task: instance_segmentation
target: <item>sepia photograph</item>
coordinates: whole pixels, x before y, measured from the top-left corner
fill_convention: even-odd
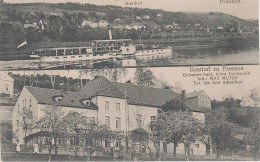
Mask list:
[[[260,83],[259,30],[259,0],[253,0],[0,0],[0,153],[1,161],[172,161],[260,161]]]
[[[248,161],[259,160],[259,143],[260,133],[259,129],[260,97],[260,68],[256,65],[246,66],[216,66],[133,68],[98,69],[78,70],[35,70],[1,71],[0,78],[2,83],[0,111],[1,125],[1,161],[7,161],[191,161],[241,161]]]
[[[166,0],[162,1],[154,0],[142,0],[138,1],[126,0],[37,0],[0,0],[0,70],[21,69],[81,69],[127,67],[181,66],[198,65],[210,65],[259,64],[259,7],[258,0]]]

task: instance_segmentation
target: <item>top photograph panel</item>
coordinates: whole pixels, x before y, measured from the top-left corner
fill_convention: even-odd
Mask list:
[[[259,59],[259,7],[258,0],[165,0],[161,1],[157,0],[102,0],[98,1],[90,0],[75,0],[71,1],[65,0],[0,0],[0,70],[35,69],[80,69],[130,67],[186,66],[199,65],[259,65]]]

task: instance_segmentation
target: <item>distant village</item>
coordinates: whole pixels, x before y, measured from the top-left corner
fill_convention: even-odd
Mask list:
[[[25,38],[30,42],[59,41],[71,42],[72,41],[87,41],[95,39],[108,39],[107,31],[112,28],[113,38],[118,39],[126,38],[135,39],[170,39],[187,38],[220,37],[238,36],[242,34],[249,35],[254,35],[258,33],[258,24],[253,21],[247,22],[247,20],[243,20],[232,16],[219,13],[207,13],[207,15],[198,13],[192,14],[176,12],[176,13],[157,10],[123,8],[111,6],[98,6],[85,4],[85,5],[71,3],[67,3],[56,6],[50,6],[50,8],[54,8],[53,13],[34,9],[39,7],[32,6],[27,12],[25,8],[30,7],[30,5],[17,5],[5,4],[7,6],[2,9],[2,13],[0,18],[1,30],[3,34],[0,41],[3,43],[9,43],[22,42]],[[43,4],[39,4],[43,8],[47,7]],[[7,37],[13,37],[17,39],[13,40]],[[75,8],[78,7],[79,11],[75,12]],[[17,33],[13,36],[11,32]],[[9,39],[4,39],[5,36]],[[223,16],[225,19],[221,20]]]

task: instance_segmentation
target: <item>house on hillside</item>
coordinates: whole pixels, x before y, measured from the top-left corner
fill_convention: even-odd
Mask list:
[[[137,30],[145,29],[146,27],[146,26],[140,23],[134,23],[130,25],[127,25],[126,24],[125,29],[130,30],[134,29]]]
[[[165,30],[170,30],[174,29],[173,25],[167,25],[163,28],[165,28]]]
[[[15,101],[15,99],[14,98],[0,97],[0,123],[10,123],[11,125],[12,121],[12,111],[14,107]]]
[[[33,111],[33,118],[37,120],[39,118],[43,115],[42,109],[48,104],[54,103],[58,103],[64,112],[75,111],[83,114],[99,124],[105,124],[113,131],[117,132],[124,135],[128,132],[140,127],[145,129],[150,132],[152,128],[148,125],[157,120],[158,111],[162,105],[166,103],[166,101],[179,97],[185,97],[187,92],[183,91],[182,95],[176,93],[170,89],[162,89],[124,83],[112,82],[104,77],[98,77],[93,80],[89,81],[81,90],[80,92],[73,92],[42,88],[25,86],[22,91],[15,105],[13,112],[13,130],[16,135],[13,141],[24,145],[24,136],[23,129],[19,125],[21,118],[18,114],[19,110],[25,107]],[[44,145],[44,141],[40,140],[46,138],[46,136],[38,130],[35,130],[25,138],[28,139],[28,145],[32,145],[36,143]],[[198,140],[191,146],[193,150],[193,155],[206,155],[206,145]],[[173,150],[173,144],[162,141],[160,143],[162,153],[168,153],[172,154]],[[202,123],[205,118],[205,113],[201,110],[196,110],[196,106],[191,109],[195,114],[195,118],[199,118]],[[177,154],[184,154],[184,145],[180,142],[177,149]],[[67,140],[61,136],[62,141],[67,141],[67,144],[71,145],[75,144],[76,137]],[[140,146],[138,152],[148,153],[147,149]],[[83,138],[78,145],[83,147],[86,143]],[[116,149],[118,146],[114,142],[109,144]],[[63,142],[59,143],[59,148],[65,147]],[[105,143],[103,147],[109,147]],[[150,148],[154,151],[155,151],[155,148]],[[70,152],[74,150],[66,150]]]
[[[34,23],[30,24],[24,24],[24,29],[27,29],[31,27],[32,28],[37,28],[37,26],[38,28],[37,23]]]
[[[117,25],[112,27],[114,28],[112,29],[118,30],[122,30],[126,27],[123,25]]]
[[[260,99],[259,94],[251,94],[243,97],[241,103],[239,104],[243,107],[260,107]]]
[[[135,19],[137,20],[141,20],[143,19],[139,16],[135,16]]]
[[[149,15],[145,15],[144,14],[143,19],[148,20],[150,19],[150,16]]]
[[[172,23],[174,27],[179,26],[179,24],[174,22]]]
[[[202,26],[198,23],[197,23],[193,26],[198,27]]]
[[[98,27],[102,27],[101,28],[109,26],[109,22],[106,20],[100,20],[98,23]]]
[[[121,22],[123,20],[119,19],[115,19],[114,22],[116,24]]]
[[[218,32],[223,32],[224,31],[224,27],[222,26],[218,26],[217,29]]]
[[[186,102],[191,111],[198,112],[206,112],[211,110],[211,99],[208,95],[204,90],[199,90],[201,91],[196,91],[189,93],[187,93],[186,100]]]
[[[162,18],[163,14],[159,13],[156,15],[158,18]]]
[[[0,123],[11,127],[12,121],[12,115],[11,113],[14,107],[15,102],[14,87],[14,79],[10,76],[9,76],[7,72],[2,72],[4,71],[0,72]],[[6,139],[11,140],[12,137],[8,136],[10,137],[5,137]],[[12,130],[8,130],[6,131],[10,131]]]
[[[10,76],[9,76],[7,72],[2,72],[4,71],[0,72],[0,84],[1,82],[0,91],[0,95],[3,97],[12,97],[14,94],[14,79]]]
[[[83,20],[82,25],[81,23],[81,27],[91,26],[89,27],[93,28],[97,28],[98,27],[98,23],[97,22],[93,22],[89,20]]]
[[[99,22],[95,22],[88,20],[83,20],[82,25],[81,23],[81,27],[90,26],[92,28],[94,28],[101,27],[101,28],[109,26],[109,22],[106,20],[100,20]]]

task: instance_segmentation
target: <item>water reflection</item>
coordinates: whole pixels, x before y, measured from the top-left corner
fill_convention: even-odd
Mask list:
[[[258,48],[247,50],[243,49],[225,48],[214,48],[216,47],[210,48],[193,48],[177,49],[173,47],[173,54],[172,59],[166,60],[156,60],[142,61],[144,62],[137,61],[133,58],[127,59],[119,59],[115,61],[109,60],[102,61],[96,62],[89,62],[83,61],[79,62],[57,63],[42,63],[37,60],[22,60],[4,61],[0,61],[0,68],[5,70],[10,69],[71,69],[97,68],[131,67],[142,66],[165,66],[200,65],[207,65],[212,64],[210,65],[229,64],[259,64],[259,52]]]

